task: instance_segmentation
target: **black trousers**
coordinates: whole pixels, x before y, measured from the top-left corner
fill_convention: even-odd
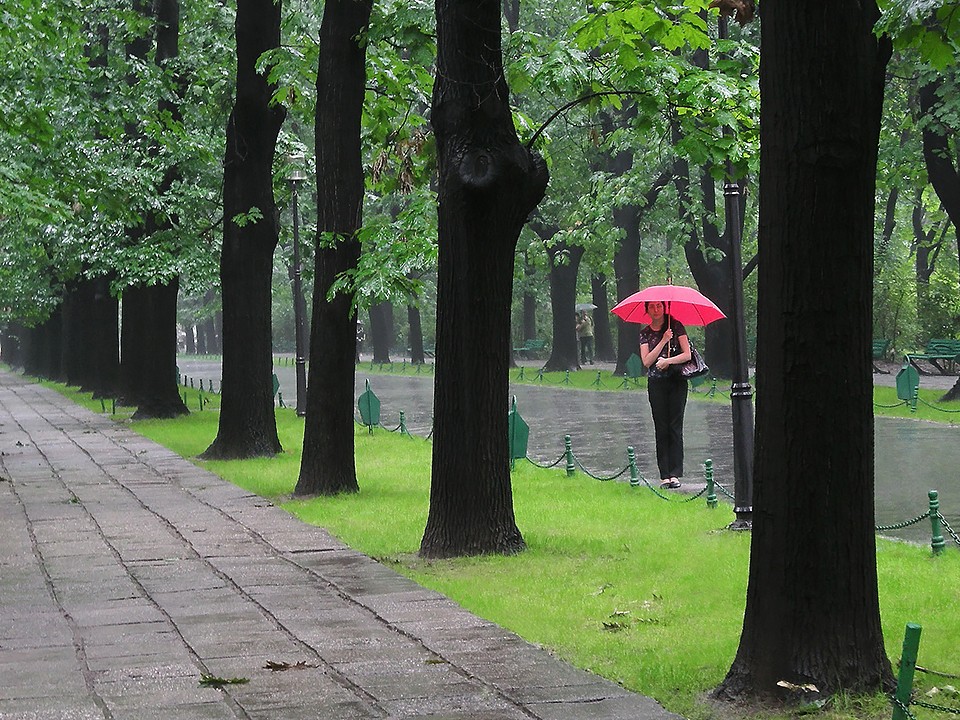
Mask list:
[[[581,355],[581,363],[593,362],[593,357],[594,353],[593,344],[594,340],[593,336],[580,337]]]
[[[648,396],[654,423],[657,461],[661,479],[683,477],[683,422],[688,390],[688,380],[677,374],[665,377],[648,377]]]

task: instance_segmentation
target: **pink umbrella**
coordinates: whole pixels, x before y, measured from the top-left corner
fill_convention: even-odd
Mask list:
[[[647,301],[660,301],[665,303],[667,314],[685,325],[694,326],[703,326],[727,316],[709,299],[696,290],[685,286],[664,285],[649,287],[631,295],[618,303],[611,312],[627,322],[638,323],[650,323],[651,319],[644,308]]]

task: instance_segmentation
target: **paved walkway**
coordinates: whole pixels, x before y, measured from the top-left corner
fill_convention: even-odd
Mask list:
[[[161,447],[16,375],[0,374],[0,718],[32,720],[248,718],[342,720],[366,718],[666,720],[677,719],[652,700],[574,668],[338,542],[323,530],[305,525],[277,507],[211,475]],[[199,684],[203,675],[249,681],[217,689]]]

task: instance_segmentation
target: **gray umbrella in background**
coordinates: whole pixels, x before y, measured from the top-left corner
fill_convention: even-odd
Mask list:
[[[581,311],[590,311],[595,309],[598,307],[592,303],[578,303],[575,307],[576,311],[580,312]]]

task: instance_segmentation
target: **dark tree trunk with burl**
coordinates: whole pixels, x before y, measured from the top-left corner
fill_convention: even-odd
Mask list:
[[[328,290],[339,274],[357,267],[361,250],[357,234],[361,224],[364,183],[360,137],[361,114],[365,89],[365,32],[373,6],[370,0],[330,0],[325,4],[321,30],[322,51],[318,70],[315,139],[317,154],[318,227],[304,446],[295,495],[332,494],[359,491],[355,468],[353,397],[357,340],[357,320],[350,295],[340,293],[328,300]]]
[[[220,265],[223,312],[223,352],[220,420],[217,437],[202,457],[209,459],[234,459],[273,455],[281,452],[273,406],[271,290],[273,255],[279,237],[279,218],[272,186],[272,166],[277,138],[285,115],[282,106],[271,102],[275,87],[267,82],[268,68],[258,73],[257,62],[264,52],[279,46],[281,6],[280,0],[238,0],[236,18],[237,84],[235,105],[227,123],[224,165],[224,234]]]
[[[502,63],[499,0],[437,0],[438,59],[431,118],[437,141],[439,176],[439,239],[434,441],[429,515],[420,548],[423,557],[448,557],[492,553],[515,553],[525,547],[514,517],[507,436],[508,376],[511,349],[510,320],[514,254],[520,230],[544,194],[549,173],[541,156],[520,144],[514,127]]]
[[[884,79],[890,44],[872,33],[879,13],[874,2],[842,0],[828,4],[771,3],[764,5],[760,86],[762,99],[758,289],[758,384],[752,539],[746,609],[738,653],[717,695],[723,698],[790,702],[792,694],[777,683],[813,684],[824,697],[839,693],[873,693],[891,689],[893,678],[883,641],[878,600],[874,503],[874,440],[871,354],[875,179]]]

